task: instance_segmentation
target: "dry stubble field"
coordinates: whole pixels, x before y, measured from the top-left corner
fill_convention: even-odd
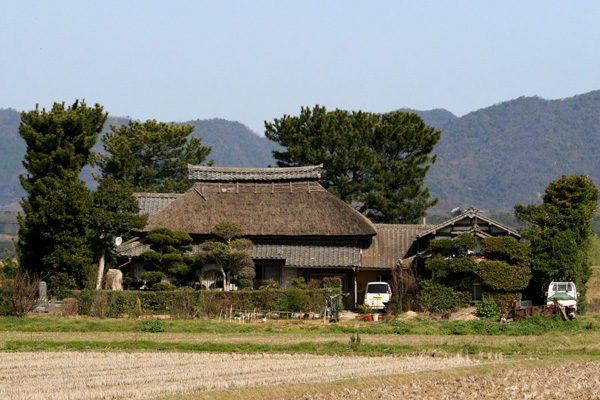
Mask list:
[[[411,357],[353,356],[328,356],[304,354],[265,354],[130,352],[41,352],[28,352],[0,353],[0,399],[64,399],[74,400],[127,398],[140,399],[219,389],[284,385],[303,383],[325,383],[339,380],[396,374],[407,374],[423,371],[440,370],[480,364],[479,360],[458,355],[450,357],[415,356]]]
[[[309,342],[327,343],[331,342],[348,343],[349,334],[296,332],[274,333],[255,331],[244,333],[218,333],[48,332],[0,332],[0,388],[0,399],[176,399],[180,400],[213,399],[349,399],[507,399],[546,398],[560,390],[561,397],[583,399],[600,399],[600,363],[597,356],[600,350],[600,331],[593,330],[575,334],[556,332],[539,336],[439,335],[411,335],[369,334],[361,335],[363,344],[406,346],[411,349],[432,349],[423,355],[331,355],[268,353],[210,353],[189,351],[108,350],[28,350],[10,351],[10,341],[20,341],[33,344],[45,341],[64,343],[73,341],[104,343],[135,340],[165,343],[197,343],[204,342],[234,344],[247,342],[287,346]],[[449,355],[443,349],[477,346],[490,349],[491,353],[471,356]],[[516,353],[501,355],[507,349],[523,349],[523,354]],[[586,357],[591,350],[595,355]]]

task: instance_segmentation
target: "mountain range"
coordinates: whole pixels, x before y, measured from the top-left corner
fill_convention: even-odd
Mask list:
[[[425,181],[433,194],[441,200],[432,212],[446,214],[452,208],[474,206],[480,209],[495,212],[510,211],[515,203],[526,204],[537,203],[547,184],[565,174],[588,174],[595,182],[600,183],[600,167],[596,154],[600,154],[600,90],[560,100],[547,100],[537,97],[522,97],[481,109],[459,117],[444,109],[426,110],[401,109],[419,114],[426,123],[441,130],[442,136],[434,151],[438,156]],[[264,167],[276,164],[271,153],[278,145],[255,133],[241,123],[218,119],[187,121],[195,126],[194,136],[201,137],[205,145],[212,146],[211,157],[217,166]],[[0,109],[0,207],[15,209],[22,194],[17,176],[23,168],[21,163],[26,146],[18,134],[20,113],[13,109]],[[128,118],[110,117],[107,125],[125,123]],[[89,181],[92,175],[87,171],[83,177]]]

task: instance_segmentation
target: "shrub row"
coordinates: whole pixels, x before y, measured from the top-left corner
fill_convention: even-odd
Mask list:
[[[77,300],[79,315],[86,315],[98,317],[118,317],[127,315],[146,314],[167,314],[183,318],[198,317],[212,317],[217,316],[222,312],[227,313],[231,308],[236,311],[251,311],[256,310],[267,311],[312,312],[318,313],[322,311],[332,290],[269,289],[249,291],[233,291],[229,292],[213,291],[200,291],[187,288],[181,288],[173,291],[98,291],[92,290],[72,291],[70,296]]]

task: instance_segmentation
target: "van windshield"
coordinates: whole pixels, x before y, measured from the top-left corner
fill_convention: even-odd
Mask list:
[[[388,293],[388,285],[384,283],[380,283],[382,284],[369,284],[367,288],[367,292],[370,293]]]

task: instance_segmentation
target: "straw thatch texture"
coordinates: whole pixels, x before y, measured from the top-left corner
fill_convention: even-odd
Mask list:
[[[410,257],[415,250],[413,245],[418,235],[423,232],[431,229],[432,225],[382,224],[375,224],[377,232],[377,236],[373,237],[371,245],[363,253],[363,257],[362,268],[385,269],[390,269],[395,267],[400,260]]]
[[[236,181],[279,181],[302,180],[316,180],[320,179],[322,170],[322,164],[317,166],[294,167],[282,168],[243,168],[198,166],[188,165],[189,179],[199,181],[219,181],[223,182]]]
[[[376,234],[375,227],[367,218],[313,181],[298,181],[300,182],[271,183],[208,183],[202,182],[198,183],[159,212],[150,217],[146,226],[142,231],[148,231],[160,227],[165,227],[175,230],[181,230],[194,235],[209,235],[214,226],[226,220],[242,224],[246,235],[252,237],[262,236],[307,237],[369,237]]]

